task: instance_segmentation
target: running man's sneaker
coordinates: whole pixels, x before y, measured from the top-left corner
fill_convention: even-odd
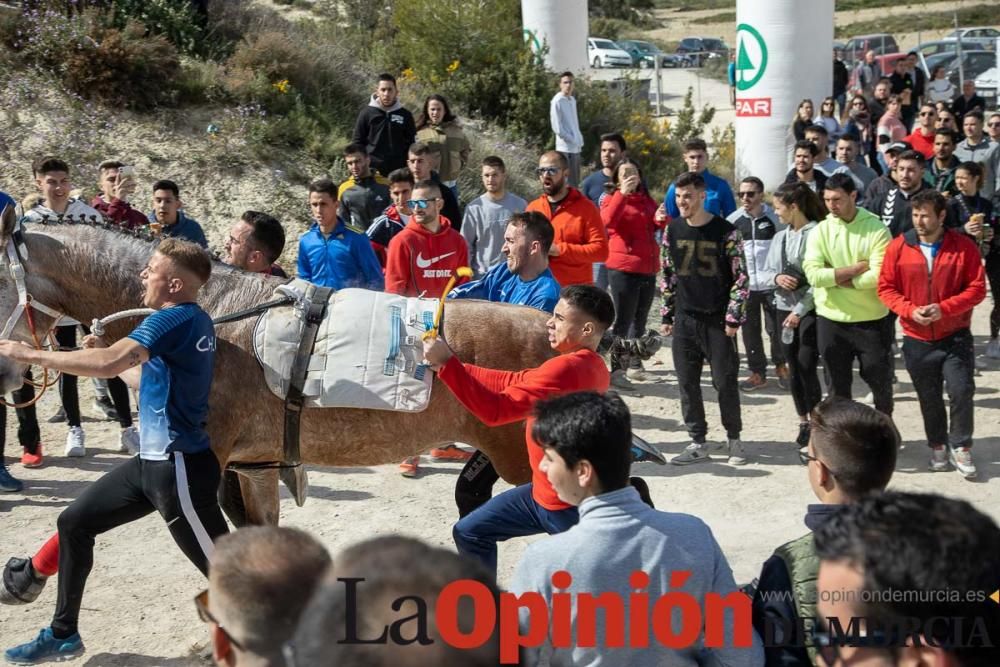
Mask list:
[[[103,415],[106,420],[113,421],[117,421],[119,416],[111,400],[108,396],[97,396],[93,403],[93,408],[98,414]]]
[[[992,359],[1000,359],[1000,339],[996,338],[992,338],[986,345],[985,354],[986,357]]]
[[[952,465],[967,479],[974,479],[977,475],[977,470],[971,456],[971,450],[967,447],[960,447],[958,448],[949,448],[949,459]]]
[[[78,655],[85,649],[80,636],[78,632],[68,638],[62,639],[55,638],[49,626],[40,631],[38,637],[32,641],[6,650],[5,658],[8,663],[18,665],[29,665],[51,661],[63,661]]]
[[[21,491],[23,488],[23,483],[12,476],[4,465],[0,464],[0,492],[11,493],[15,493]]]
[[[30,558],[15,558],[9,559],[3,570],[0,588],[0,603],[10,605],[17,605],[28,604],[35,601],[45,587],[48,577],[35,572]]]
[[[800,422],[797,436],[795,442],[800,448],[808,446],[811,431],[810,422]]]
[[[419,468],[420,456],[407,457],[399,466],[400,474],[405,477],[412,478],[416,477],[419,473]]]
[[[729,456],[727,462],[731,465],[737,466],[746,465],[748,460],[744,447],[740,439],[736,438],[730,438],[728,441]]]
[[[43,456],[42,445],[39,443],[36,447],[36,453],[31,453],[25,448],[22,455],[21,462],[24,467],[29,468],[37,468],[42,466],[43,462]]]
[[[127,453],[131,455],[138,454],[140,447],[139,430],[134,426],[130,426],[121,430],[119,450],[122,453]]]
[[[949,460],[948,447],[945,445],[938,445],[930,447],[932,455],[929,463],[929,467],[932,472],[940,472],[947,471],[949,467]]]
[[[787,364],[778,364],[775,368],[775,374],[777,378],[777,382],[779,387],[784,390],[788,390],[790,386],[790,373]]]
[[[47,423],[62,423],[67,421],[66,415],[64,409],[60,406],[56,413],[51,416],[47,421]]]
[[[444,447],[431,449],[429,453],[432,461],[439,462],[466,462],[472,457],[472,453],[462,449],[454,445],[449,445]]]
[[[687,465],[695,463],[711,461],[706,443],[693,442],[687,446],[683,452],[670,460],[670,463],[676,465]]]
[[[739,388],[745,392],[751,392],[757,389],[765,387],[767,383],[766,377],[760,373],[752,372],[747,378],[747,379],[739,383]]]
[[[78,426],[71,426],[67,435],[65,451],[65,456],[70,457],[83,457],[85,454],[85,436],[82,427]]]

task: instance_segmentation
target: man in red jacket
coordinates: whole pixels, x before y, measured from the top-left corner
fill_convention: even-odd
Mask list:
[[[977,476],[971,454],[973,428],[974,360],[973,341],[970,326],[973,308],[985,298],[984,272],[978,247],[959,232],[945,228],[946,200],[940,193],[931,190],[916,194],[911,201],[913,229],[894,239],[887,250],[878,282],[878,297],[899,317],[904,333],[903,356],[917,394],[932,455],[929,465],[932,471],[947,471],[949,462],[968,480]],[[942,392],[943,384],[949,395],[950,429],[945,411]]]
[[[442,199],[439,186],[431,181],[419,181],[414,186],[412,197],[406,204],[413,214],[404,230],[395,235],[388,245],[386,263],[385,288],[387,292],[408,296],[441,297],[455,269],[468,265],[468,247],[462,235],[453,229],[449,220],[441,215]]]
[[[135,180],[130,168],[120,161],[110,160],[101,163],[99,167],[100,178],[99,183],[101,194],[94,197],[91,206],[100,212],[105,219],[129,229],[133,229],[145,226],[148,222],[146,215],[131,206],[127,198],[135,192]]]
[[[604,361],[596,352],[602,336],[614,319],[614,308],[608,293],[591,285],[577,285],[564,288],[547,325],[549,345],[559,354],[537,368],[514,372],[489,369],[462,363],[441,338],[424,342],[425,358],[443,382],[463,405],[488,427],[526,420],[526,441],[533,482],[507,491],[493,498],[460,520],[452,531],[459,553],[476,557],[495,572],[497,565],[497,543],[513,537],[565,531],[578,522],[577,508],[561,500],[539,466],[546,452],[534,441],[532,412],[537,401],[579,391],[607,392],[610,376]]]
[[[597,207],[582,193],[568,184],[568,162],[562,154],[556,151],[550,151],[542,154],[536,171],[543,189],[543,195],[528,204],[527,210],[540,212],[551,222],[555,231],[555,239],[550,249],[550,268],[558,283],[563,286],[593,283],[593,263],[606,261],[608,254],[608,239]]]

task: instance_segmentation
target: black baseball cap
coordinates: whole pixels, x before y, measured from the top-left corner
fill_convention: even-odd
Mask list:
[[[893,152],[900,153],[906,151],[912,150],[912,147],[910,143],[902,141],[892,142],[885,150],[886,153]]]

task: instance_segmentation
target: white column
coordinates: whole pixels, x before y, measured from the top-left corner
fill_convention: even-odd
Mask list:
[[[736,179],[751,175],[761,178],[769,191],[779,185],[790,167],[789,155],[794,139],[790,128],[801,99],[812,98],[817,114],[822,99],[832,94],[832,48],[834,29],[834,0],[737,0],[736,72],[737,89],[736,120]]]
[[[548,69],[555,72],[570,71],[579,74],[586,73],[588,69],[586,40],[588,36],[588,9],[587,0],[521,0],[523,26],[525,39],[537,50],[547,43],[548,51],[545,60]]]

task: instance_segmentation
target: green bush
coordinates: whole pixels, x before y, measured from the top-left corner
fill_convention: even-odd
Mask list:
[[[151,34],[164,36],[184,53],[203,53],[205,48],[203,19],[197,15],[193,5],[189,0],[112,0],[109,7],[110,21],[112,26],[122,29],[131,22],[138,22],[145,26]]]
[[[150,110],[160,105],[173,103],[176,91],[175,79],[179,66],[178,54],[173,45],[162,36],[146,35],[144,26],[131,21],[122,29],[96,29],[90,34],[94,41],[89,47],[71,52],[66,59],[63,79],[68,88],[84,97],[110,106],[141,110]]]

